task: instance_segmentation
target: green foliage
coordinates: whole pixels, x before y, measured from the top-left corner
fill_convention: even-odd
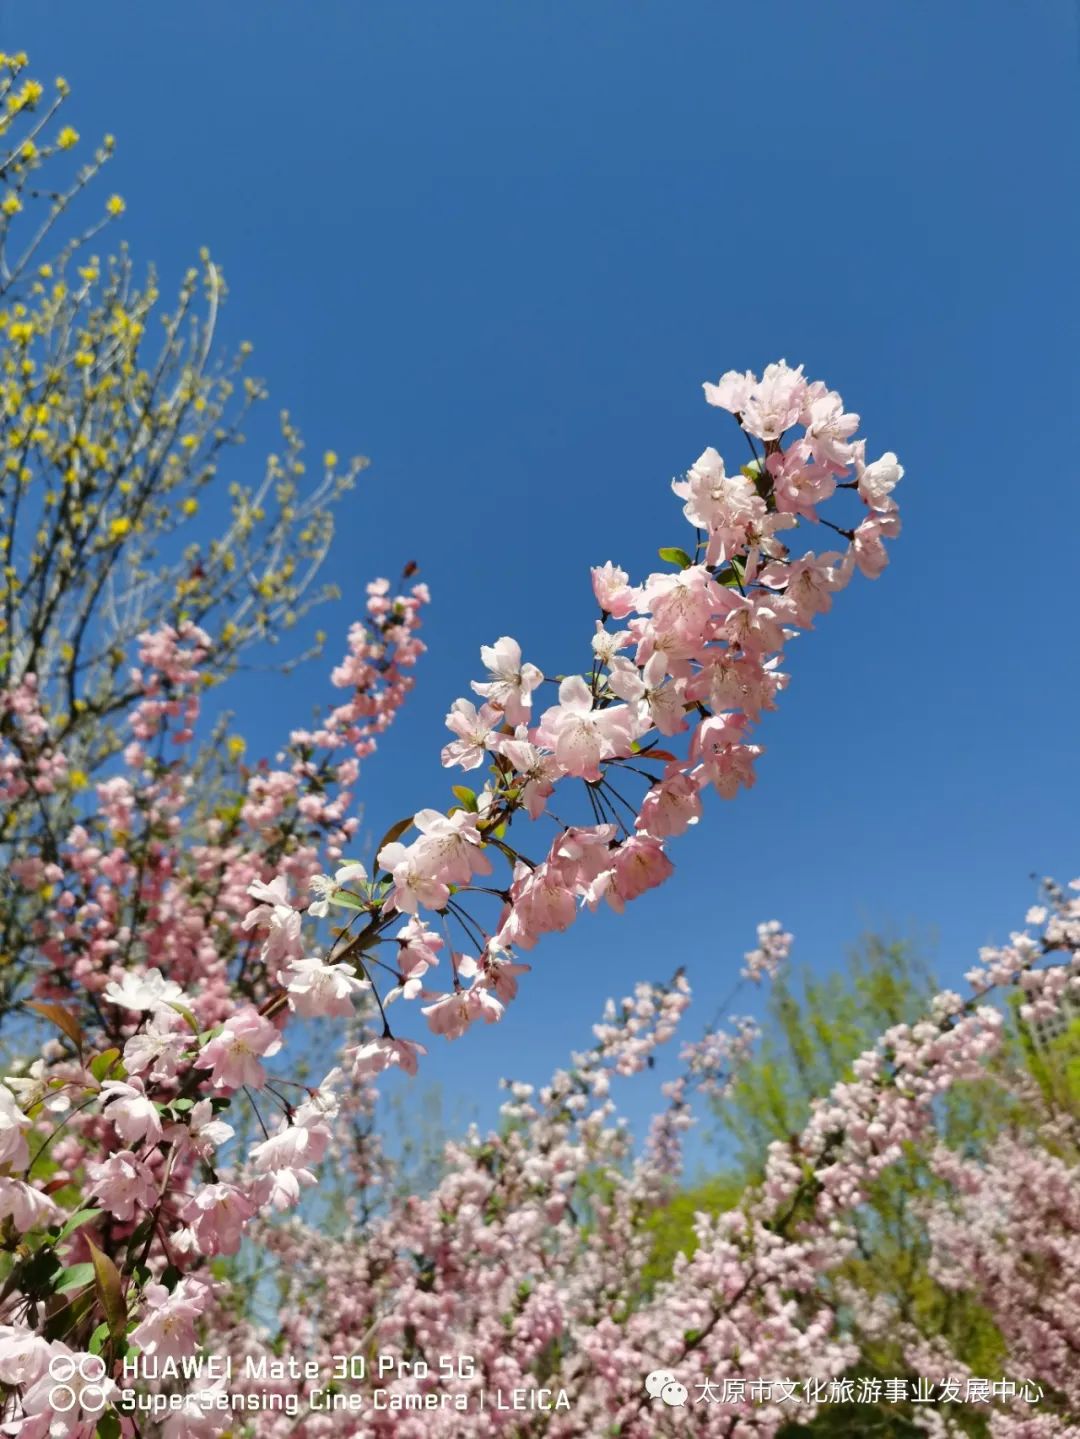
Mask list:
[[[1076,1015],[1064,1028],[1061,1034],[1036,1043],[1028,1030],[1017,1022],[1017,1028],[1023,1048],[1026,1064],[1037,1085],[1045,1103],[1051,1112],[1080,1113],[1080,1015]]]
[[[680,569],[685,569],[692,565],[693,561],[688,553],[680,547],[661,547],[658,551],[659,558],[665,562],[674,565]]]
[[[786,1141],[805,1126],[812,1100],[828,1091],[838,1080],[850,1077],[850,1064],[885,1030],[898,1023],[915,1021],[923,1012],[936,987],[928,970],[909,945],[870,935],[849,955],[846,969],[821,978],[805,970],[796,983],[783,976],[774,981],[770,997],[768,1021],[756,1057],[741,1067],[730,1097],[718,1103],[715,1113],[724,1132],[736,1142],[740,1165],[749,1176],[759,1176],[768,1144],[776,1140]]]
[[[646,1294],[651,1293],[659,1281],[670,1276],[677,1254],[692,1255],[697,1246],[695,1219],[698,1214],[716,1215],[736,1205],[744,1188],[742,1177],[719,1175],[675,1195],[669,1203],[649,1216],[645,1226],[652,1237],[652,1251],[642,1274],[642,1286]]]

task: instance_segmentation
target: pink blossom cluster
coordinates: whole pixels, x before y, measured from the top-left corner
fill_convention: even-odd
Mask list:
[[[389,580],[379,578],[367,585],[368,624],[358,621],[349,629],[347,657],[331,671],[331,683],[337,688],[351,691],[350,699],[330,711],[317,731],[292,730],[292,745],[322,747],[332,751],[346,744],[358,759],[374,753],[376,737],[390,726],[413,686],[412,670],[425,647],[416,632],[420,624],[420,609],[431,599],[426,584],[415,583],[406,594],[392,595]]]
[[[718,1028],[710,1029],[699,1040],[687,1042],[682,1048],[681,1058],[688,1072],[702,1092],[717,1096],[726,1094],[738,1072],[740,1065],[752,1052],[760,1035],[759,1024],[749,1016],[739,1016],[732,1019],[732,1028],[728,1030]]]
[[[213,642],[205,631],[188,620],[177,626],[163,625],[157,631],[140,634],[138,657],[143,668],[135,667],[130,671],[131,682],[141,697],[130,714],[130,726],[136,742],[124,756],[133,769],[144,758],[141,746],[159,734],[167,721],[173,721],[169,736],[174,744],[181,745],[193,738],[195,724],[199,716],[200,665],[209,652]]]
[[[0,802],[7,807],[31,792],[41,795],[53,793],[68,771],[68,762],[63,750],[52,742],[49,720],[42,710],[36,674],[31,673],[24,676],[12,687],[0,690]]]
[[[787,960],[793,939],[792,935],[784,931],[778,920],[772,920],[758,925],[758,946],[745,954],[744,977],[757,981],[764,977],[775,978]]]
[[[316,1436],[571,1436],[605,1432],[633,1439],[678,1434],[775,1436],[785,1425],[814,1417],[806,1402],[700,1404],[687,1415],[651,1403],[642,1381],[649,1372],[668,1368],[692,1394],[724,1380],[785,1373],[828,1382],[846,1373],[860,1352],[842,1318],[826,1301],[819,1281],[844,1263],[855,1244],[851,1222],[872,1178],[900,1160],[904,1145],[935,1132],[938,1100],[957,1082],[993,1072],[1002,1025],[984,995],[938,995],[923,1021],[893,1028],[856,1063],[857,1076],[818,1102],[803,1132],[771,1155],[765,1181],[730,1210],[696,1216],[694,1250],[677,1258],[671,1273],[643,1287],[651,1256],[651,1220],[671,1197],[697,1069],[692,1046],[684,1073],[670,1082],[640,1157],[612,1100],[609,1078],[643,1069],[637,1060],[671,1036],[689,991],[682,977],[671,987],[641,986],[596,1025],[597,1043],[540,1089],[511,1083],[498,1130],[447,1147],[443,1178],[429,1194],[404,1193],[361,1227],[334,1233],[297,1221],[264,1234],[285,1273],[304,1276],[289,1289],[271,1336],[222,1301],[209,1315],[214,1344],[234,1354],[265,1354],[271,1342],[327,1360],[364,1337],[396,1363],[390,1379],[357,1382],[361,1394],[384,1386],[402,1404],[436,1390],[461,1397],[466,1409],[360,1411],[311,1419]],[[936,1268],[945,1284],[978,1285],[1011,1340],[1010,1365],[1076,1403],[1069,1355],[1076,1305],[1075,1169],[1056,1157],[1039,1153],[1004,1139],[983,1162],[938,1145],[936,1164],[955,1186],[955,1202],[931,1218]],[[1068,900],[1034,940],[1042,966],[1080,975],[1080,902]],[[1069,1421],[1022,1404],[986,1414],[996,1439],[1068,1435]],[[479,1404],[479,1393],[543,1387],[572,1396],[569,1409],[500,1413]],[[963,1374],[966,1368],[942,1343],[929,1344],[912,1331],[908,1350],[916,1374]],[[411,1369],[418,1357],[469,1354],[470,1370],[432,1381]],[[1003,979],[1004,997],[1023,991],[1023,966]],[[1036,1239],[1029,1230],[1031,1184],[1039,1184]],[[265,1419],[268,1439],[284,1439],[288,1425]],[[901,1321],[886,1309],[876,1321],[901,1333]]]
[[[1075,1137],[1055,1133],[1052,1119],[1040,1143],[1028,1137],[1001,1136],[984,1162],[966,1158],[942,1145],[935,1154],[935,1168],[952,1192],[951,1201],[939,1201],[930,1207],[929,1229],[932,1245],[932,1273],[947,1290],[975,1293],[992,1314],[1018,1372],[1037,1375],[1066,1398],[1073,1410],[1080,1413],[1080,1372],[1076,1360],[1077,1336],[1080,1332],[1080,1162],[1053,1151],[1065,1140],[1065,1153],[1075,1153]]]
[[[478,1405],[479,1390],[548,1387],[574,1395],[567,1411],[513,1412],[515,1434],[677,1434],[679,1418],[650,1406],[641,1377],[668,1367],[689,1387],[764,1371],[836,1378],[858,1353],[818,1289],[818,1279],[843,1261],[852,1245],[849,1222],[872,1177],[900,1159],[905,1144],[933,1130],[936,1102],[955,1082],[981,1076],[997,1050],[1002,1021],[983,990],[968,999],[944,991],[919,1023],[892,1027],[854,1064],[855,1076],[816,1104],[803,1134],[771,1151],[764,1182],[735,1209],[696,1218],[696,1246],[647,1292],[640,1289],[652,1245],[648,1219],[671,1197],[692,1090],[703,1074],[692,1045],[683,1075],[663,1086],[666,1100],[640,1158],[609,1094],[612,1076],[643,1071],[657,1047],[671,1039],[690,999],[686,978],[669,986],[639,985],[595,1026],[596,1043],[542,1089],[512,1084],[499,1130],[448,1147],[444,1177],[429,1195],[403,1193],[334,1234],[298,1221],[255,1229],[288,1288],[274,1335],[259,1330],[203,1268],[209,1258],[235,1253],[257,1214],[292,1207],[333,1145],[343,1073],[336,1071],[253,1148],[244,1166],[181,1191],[178,1179],[192,1159],[205,1162],[230,1135],[209,1100],[155,1110],[133,1079],[100,1081],[100,1105],[121,1146],[89,1170],[92,1196],[107,1208],[111,1229],[127,1234],[141,1211],[157,1216],[168,1232],[133,1305],[131,1337],[149,1353],[187,1354],[200,1341],[239,1360],[280,1346],[322,1359],[353,1351],[361,1334],[402,1366],[383,1386],[404,1401],[432,1387],[411,1363],[422,1354],[469,1354],[472,1366],[438,1384],[463,1398],[467,1410],[339,1410],[309,1419],[313,1436],[504,1434],[507,1417]],[[1021,1360],[1066,1394],[1077,1277],[1071,1207],[1076,1175],[1058,1158],[1003,1139],[985,1167],[939,1146],[935,1163],[957,1192],[954,1205],[930,1216],[938,1271],[944,1284],[977,1281],[998,1295],[1000,1321]],[[63,1216],[44,1193],[14,1175],[26,1167],[33,1114],[45,1095],[40,1073],[0,1084],[1,1201],[16,1220],[55,1226]],[[39,1338],[16,1289],[0,1313],[0,1374],[23,1386],[15,1433],[45,1434],[42,1377],[49,1359],[69,1348]],[[1062,893],[1031,943],[1013,944],[1018,963],[1000,984],[1020,994],[1031,971],[1080,975],[1080,900]],[[265,1089],[274,1082],[245,1068],[260,1064],[278,1035],[254,1013],[220,1029],[199,1053],[225,1092],[244,1076]],[[788,1405],[745,1403],[698,1410],[698,1433],[774,1435],[793,1415]],[[173,1000],[169,981],[155,972],[114,984],[110,1002],[148,1015],[146,1034]],[[166,1439],[221,1433],[228,1420],[197,1408],[197,1384],[189,1408],[164,1421]],[[1005,1439],[1068,1433],[1045,1416],[993,1413],[993,1432]],[[259,1436],[284,1439],[291,1421],[264,1413]],[[1042,1204],[1038,1241],[1026,1229],[1033,1183]],[[351,1167],[361,1184],[382,1164],[357,1153]],[[68,1240],[69,1259],[78,1253],[79,1230]],[[944,1373],[960,1368],[938,1353]],[[127,1042],[138,1065],[138,1034]]]
[[[874,578],[886,564],[884,541],[900,531],[893,491],[904,472],[891,453],[867,465],[864,442],[853,437],[859,421],[835,393],[781,362],[761,377],[731,374],[704,388],[708,402],[732,411],[752,451],[753,461],[729,476],[717,450],[708,449],[673,487],[696,534],[692,547],[660,550],[667,566],[636,584],[612,561],[593,570],[593,591],[600,607],[584,671],[549,678],[508,635],[481,649],[486,675],[449,709],[443,765],[484,776],[479,789],[458,785],[449,811],[426,807],[401,823],[378,849],[373,875],[331,901],[359,909],[368,919],[337,959],[363,954],[367,977],[378,990],[383,969],[391,998],[418,999],[430,1032],[457,1039],[473,1024],[499,1021],[528,967],[513,957],[549,933],[569,929],[582,911],[606,904],[618,913],[673,874],[669,843],[701,819],[704,792],[711,788],[727,799],[752,784],[760,748],[753,729],[788,680],[780,668],[786,643],[826,611],[857,569]],[[384,945],[409,953],[387,929],[397,914],[410,915],[417,944],[431,953],[437,923],[460,930],[461,940],[442,968],[404,969],[380,952]],[[789,540],[807,524],[819,524],[847,542],[843,551],[792,551]],[[746,960],[751,972],[767,972],[782,961],[786,938],[769,929]],[[510,835],[515,821],[554,827],[533,859]],[[843,489],[860,512],[847,528],[818,512]],[[386,1022],[385,1062],[413,1064],[418,1042],[405,1055]],[[552,809],[557,791],[559,808],[584,807],[580,820],[567,823]],[[323,875],[314,882],[332,897],[334,881]],[[557,698],[541,703],[548,684],[557,686]]]
[[[673,874],[668,842],[698,823],[709,787],[728,798],[753,783],[757,724],[787,681],[779,669],[787,640],[823,614],[857,569],[875,576],[898,524],[892,491],[902,472],[891,454],[869,465],[840,398],[781,363],[761,378],[727,376],[705,396],[734,413],[754,460],[731,477],[710,449],[674,485],[695,540],[660,552],[665,566],[637,583],[611,562],[592,572],[598,606],[582,671],[548,679],[508,636],[481,651],[486,673],[450,711],[445,765],[483,774],[481,788],[455,787],[453,806],[421,809],[390,830],[368,865],[350,856],[360,822],[352,811],[358,769],[409,693],[426,587],[375,581],[331,683],[348,694],[311,729],[296,729],[272,764],[194,747],[211,636],[189,619],[141,634],[130,671],[122,763],[78,782],[58,833],[47,823],[12,855],[16,889],[43,899],[27,926],[36,1016],[58,1034],[0,1086],[0,1183],[7,1224],[57,1253],[65,1268],[93,1262],[96,1285],[48,1342],[86,1346],[97,1329],[114,1370],[119,1357],[115,1289],[123,1295],[124,1329],[154,1343],[186,1343],[212,1298],[209,1262],[238,1253],[245,1235],[301,1202],[335,1145],[334,1124],[363,1121],[354,1096],[389,1066],[415,1072],[425,1046],[390,1027],[415,1002],[430,1034],[452,1038],[502,1017],[528,967],[516,955],[604,902],[617,912]],[[663,992],[644,985],[599,1025],[597,1059],[580,1058],[535,1100],[520,1094],[505,1153],[467,1146],[446,1192],[397,1216],[397,1227],[364,1251],[371,1266],[409,1235],[424,1254],[437,1215],[452,1212],[462,1229],[446,1256],[446,1283],[473,1247],[507,1266],[495,1285],[525,1346],[504,1375],[524,1374],[558,1328],[567,1300],[542,1270],[556,1231],[578,1232],[573,1189],[595,1165],[630,1170],[589,1205],[602,1250],[580,1282],[595,1295],[574,1322],[583,1365],[610,1362],[600,1295],[616,1296],[646,1255],[631,1221],[670,1187],[697,1071],[672,1084],[646,1160],[632,1164],[626,1127],[610,1122],[609,1076],[645,1068],[686,1007],[689,989],[680,979]],[[4,690],[0,716],[0,780],[8,796],[49,796],[74,767],[65,751],[63,718],[46,711],[31,676]],[[49,1266],[26,1266],[9,1279],[0,1315],[10,1330],[0,1363],[28,1364],[12,1422],[36,1439],[42,1357],[34,1326],[53,1298]],[[284,1078],[297,1019],[347,1029],[341,1061],[313,1085]],[[433,1290],[394,1261],[412,1323],[431,1319]],[[788,548],[802,526],[819,523],[847,542],[841,552]],[[625,1342],[643,1359],[659,1341],[626,1318]],[[625,1377],[597,1397],[597,1414],[623,1413]],[[850,528],[818,513],[842,489],[852,510]],[[316,921],[339,920],[329,945],[318,941]],[[251,1121],[262,1137],[239,1144]]]

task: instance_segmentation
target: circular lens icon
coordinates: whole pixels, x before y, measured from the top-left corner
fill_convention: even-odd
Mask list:
[[[57,1354],[50,1358],[48,1369],[49,1376],[63,1383],[74,1375],[77,1365],[74,1355]]]
[[[107,1392],[105,1385],[91,1382],[80,1391],[79,1398],[81,1409],[88,1413],[97,1413],[104,1409],[108,1401]]]
[[[80,1357],[78,1364],[80,1377],[92,1383],[100,1380],[105,1376],[107,1367],[100,1355],[87,1354]]]
[[[74,1409],[79,1401],[75,1391],[72,1387],[66,1384],[59,1384],[50,1389],[49,1400],[54,1410],[59,1413],[65,1413]]]

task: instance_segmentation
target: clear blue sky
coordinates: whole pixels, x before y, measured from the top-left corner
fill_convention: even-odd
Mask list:
[[[612,557],[638,575],[685,530],[668,481],[710,443],[738,456],[731,427],[701,402],[701,380],[784,356],[837,387],[863,416],[871,452],[900,452],[905,530],[882,582],[860,582],[790,656],[793,684],[764,728],[759,784],[677,847],[678,876],[620,920],[600,915],[538,948],[526,998],[502,1026],[435,1049],[428,1072],[490,1117],[499,1073],[541,1079],[583,1037],[605,996],[684,961],[708,1015],[762,918],[776,915],[797,933],[802,960],[826,968],[866,925],[936,935],[939,971],[955,979],[982,943],[1003,938],[1033,897],[1029,873],[1080,873],[1076,828],[1076,570],[1077,32],[1069,0],[793,4],[641,0],[355,0],[68,4],[1,0],[0,46],[30,50],[37,73],[64,73],[76,90],[70,116],[85,136],[116,132],[119,151],[108,183],[129,201],[123,228],[137,256],[158,261],[167,282],[207,243],[231,281],[225,334],[255,341],[257,366],[313,447],[369,453],[374,467],[344,513],[332,573],[347,597],[327,625],[343,633],[367,577],[417,558],[433,591],[426,658],[412,705],[363,777],[368,833],[448,792],[438,759],[445,709],[479,671],[478,645],[509,631],[549,673],[575,665],[593,626],[586,567]],[[244,714],[254,750],[274,748],[265,705],[273,697],[284,728],[324,693],[315,674],[263,689]]]

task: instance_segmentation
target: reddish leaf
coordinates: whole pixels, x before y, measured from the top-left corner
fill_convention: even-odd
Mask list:
[[[96,1246],[87,1235],[85,1239],[91,1255],[98,1294],[113,1338],[122,1339],[126,1333],[127,1313],[120,1274],[113,1260]]]
[[[68,1036],[81,1052],[83,1042],[83,1031],[73,1011],[61,1005],[30,1000],[25,1007],[36,1012],[57,1026],[64,1034]]]

